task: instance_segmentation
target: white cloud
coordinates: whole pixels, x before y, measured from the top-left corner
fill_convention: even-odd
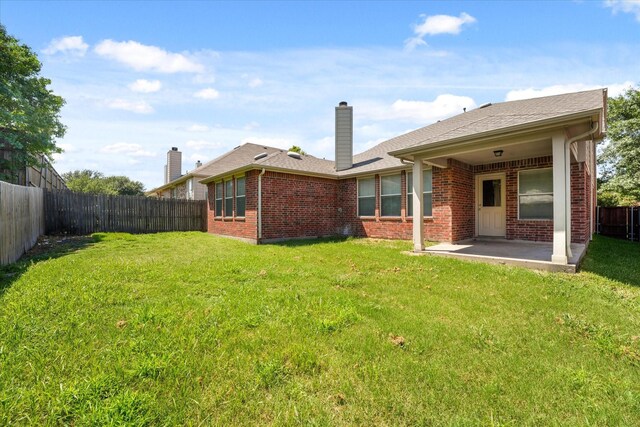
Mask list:
[[[531,88],[514,90],[509,91],[505,97],[505,101],[509,101],[534,98],[562,94],[596,89],[604,87],[608,87],[608,96],[613,97],[617,96],[623,93],[625,90],[634,85],[630,80],[623,83],[616,83],[608,85],[591,85],[580,83],[547,86],[540,89]]]
[[[434,101],[422,101],[398,99],[389,106],[372,103],[365,104],[362,109],[361,115],[365,118],[371,120],[402,120],[412,122],[423,126],[428,124],[463,112],[464,107],[468,110],[476,107],[475,101],[470,97],[448,94],[438,95]]]
[[[211,84],[215,82],[216,80],[214,75],[209,73],[201,73],[203,74],[198,74],[194,76],[192,81],[197,84]]]
[[[204,67],[199,63],[188,58],[182,54],[169,52],[158,47],[154,46],[144,45],[135,41],[118,42],[108,39],[99,43],[95,48],[95,52],[99,55],[109,58],[129,66],[137,71],[154,71],[164,73],[175,73],[182,72],[199,73],[204,71]]]
[[[205,132],[209,131],[209,127],[205,125],[198,124],[194,124],[185,129],[189,132]]]
[[[108,108],[129,111],[140,114],[148,114],[154,112],[153,107],[144,101],[131,101],[123,99],[113,99],[105,103]]]
[[[640,0],[604,0],[605,7],[611,8],[614,14],[619,12],[633,14],[638,22],[640,22]]]
[[[75,55],[82,56],[85,54],[89,46],[88,44],[84,42],[82,36],[66,36],[68,37],[57,38],[52,40],[49,44],[42,52],[48,55],[52,55],[58,52],[67,52]]]
[[[260,124],[257,122],[253,121],[248,123],[244,126],[244,130],[252,130],[256,129],[260,127]]]
[[[134,92],[147,93],[151,93],[159,91],[162,87],[162,83],[158,80],[151,80],[139,79],[127,86]]]
[[[206,88],[199,91],[194,94],[194,97],[209,100],[211,100],[219,98],[220,94],[216,89],[210,88]]]
[[[155,157],[156,153],[149,151],[144,150],[140,144],[128,143],[121,142],[105,146],[99,151],[107,154],[118,154],[127,155],[133,157]]]
[[[197,150],[210,149],[216,149],[221,147],[223,145],[220,143],[215,142],[211,142],[204,140],[190,140],[186,142],[186,146],[193,149]]]
[[[248,85],[252,88],[256,88],[263,85],[263,81],[259,78],[253,78],[253,79],[249,81]]]
[[[420,24],[414,26],[414,32],[415,36],[405,41],[405,49],[411,50],[420,45],[427,45],[423,38],[428,35],[432,36],[440,34],[459,34],[462,30],[463,25],[473,23],[477,21],[473,16],[463,12],[458,16],[442,15],[424,16],[424,21]]]

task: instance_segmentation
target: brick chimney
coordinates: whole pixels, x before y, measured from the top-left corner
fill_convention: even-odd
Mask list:
[[[172,147],[167,153],[167,163],[165,167],[165,184],[174,180],[178,178],[182,175],[181,168],[182,158],[182,154],[177,147]]]
[[[353,165],[353,107],[348,106],[347,102],[343,101],[335,109],[335,167],[336,171],[340,171],[350,169]]]

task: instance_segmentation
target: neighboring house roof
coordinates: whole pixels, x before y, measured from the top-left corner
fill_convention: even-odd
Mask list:
[[[214,160],[201,167],[209,177],[199,182],[207,183],[226,175],[246,170],[263,168],[272,170],[328,177],[333,179],[406,167],[400,158],[405,153],[421,149],[432,144],[441,146],[464,140],[470,140],[484,136],[506,134],[520,130],[564,123],[573,119],[582,119],[597,115],[601,121],[598,133],[600,137],[604,132],[604,119],[607,93],[605,88],[587,91],[531,99],[488,104],[380,143],[372,148],[354,156],[352,168],[336,172],[334,162],[302,154],[299,159],[288,156],[286,150],[252,144],[245,144]],[[253,157],[260,152],[268,152],[267,156],[256,161]]]

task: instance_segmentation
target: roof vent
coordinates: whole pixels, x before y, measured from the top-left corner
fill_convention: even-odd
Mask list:
[[[290,151],[286,154],[290,157],[297,159],[301,159],[301,155],[299,153],[291,151]]]
[[[176,147],[172,147],[171,150],[174,151],[178,151],[178,148]]]
[[[267,156],[269,154],[265,152],[261,153],[260,153],[254,156],[254,160],[258,160],[263,158]]]
[[[483,104],[478,107],[478,109],[480,109],[488,107],[492,105],[492,103],[490,102]]]

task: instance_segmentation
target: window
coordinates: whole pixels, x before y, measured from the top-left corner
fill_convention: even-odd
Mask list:
[[[552,169],[537,169],[519,172],[518,194],[519,208],[519,219],[553,219],[553,178]]]
[[[423,173],[423,213],[425,217],[432,217],[432,170],[424,170]],[[413,181],[412,172],[407,172],[407,216],[413,216]]]
[[[241,177],[236,179],[236,216],[243,217],[245,216],[245,178]]]
[[[233,180],[229,180],[224,182],[225,187],[224,200],[224,217],[233,217]]]
[[[400,216],[401,212],[401,174],[385,176],[381,176],[381,216]]]
[[[215,216],[219,216],[218,217],[222,216],[223,194],[223,182],[219,182],[215,184]]]
[[[371,178],[359,179],[358,182],[358,216],[375,216],[375,180],[372,176]]]
[[[189,179],[187,183],[188,185],[188,189],[187,187],[188,194],[187,198],[192,200],[194,199],[193,184],[193,179]]]

